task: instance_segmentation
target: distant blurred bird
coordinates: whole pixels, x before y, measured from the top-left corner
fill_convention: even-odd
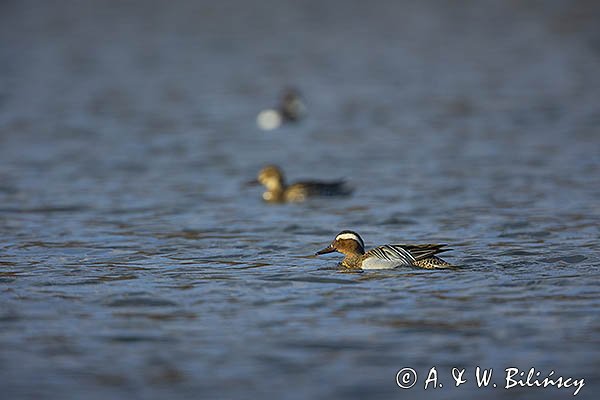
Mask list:
[[[248,184],[261,184],[267,188],[262,196],[265,201],[274,203],[281,202],[300,202],[305,200],[309,197],[322,196],[347,196],[351,194],[353,189],[347,186],[343,180],[329,181],[310,181],[298,182],[291,185],[287,186],[285,182],[284,175],[278,167],[274,165],[268,165],[259,172],[257,180],[253,180]]]
[[[282,94],[278,105],[273,109],[267,109],[260,112],[257,117],[257,123],[260,128],[264,130],[271,130],[279,128],[284,123],[297,122],[306,114],[306,107],[298,90],[292,88],[288,88]]]

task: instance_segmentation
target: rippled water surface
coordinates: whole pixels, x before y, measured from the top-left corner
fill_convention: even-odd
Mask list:
[[[494,368],[494,379],[501,387],[503,370],[510,366],[586,379],[578,398],[595,398],[600,392],[600,244],[600,32],[596,23],[600,12],[594,2],[414,2],[150,2],[4,1],[0,6],[0,382],[6,399],[204,398],[446,398],[485,397],[570,398],[574,389],[478,389],[471,378],[474,367]],[[369,247],[390,242],[442,242],[455,249],[444,258],[460,267],[449,271],[398,270],[343,274],[335,267],[340,255],[311,256],[344,228],[359,231]],[[261,190],[244,186],[266,162],[282,165],[289,179],[345,177],[356,189],[352,198],[313,200],[301,205],[267,205],[260,200]],[[257,130],[256,112],[275,103],[282,88],[290,85],[301,88],[310,113],[304,122],[268,133]],[[397,370],[412,366],[420,375],[415,388],[404,392],[394,383]],[[425,373],[435,365],[444,388],[423,390]],[[450,375],[451,367],[467,368],[470,381],[456,389]]]

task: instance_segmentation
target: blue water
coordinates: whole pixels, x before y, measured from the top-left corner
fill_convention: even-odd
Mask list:
[[[577,398],[596,398],[600,390],[600,244],[600,32],[595,22],[600,13],[596,4],[558,1],[534,5],[503,2],[239,2],[61,2],[7,1],[0,4],[0,383],[4,397],[14,399],[229,398],[515,398],[571,398],[574,388],[504,388],[504,369],[512,367],[586,380]],[[443,257],[460,268],[449,271],[398,270],[343,273],[336,268],[340,255],[312,256],[344,228],[359,232],[369,247],[391,242],[448,243],[454,250]],[[279,163],[290,180],[346,178],[356,189],[353,197],[274,206],[261,202],[261,189],[244,186],[267,163]],[[301,88],[309,113],[303,122],[270,132],[259,131],[254,120],[260,110],[274,105],[281,90],[290,84]],[[415,368],[419,382],[409,391],[396,386],[396,373],[403,367]],[[495,388],[478,388],[473,378],[475,367],[492,368]],[[435,365],[443,388],[423,390],[426,375]],[[465,368],[468,382],[455,388],[451,368]]]

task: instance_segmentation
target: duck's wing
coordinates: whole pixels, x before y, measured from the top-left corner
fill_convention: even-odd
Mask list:
[[[395,248],[400,248],[410,253],[411,255],[416,261],[430,258],[437,254],[451,250],[453,250],[449,248],[445,248],[446,244],[397,244],[393,245],[389,245]]]
[[[395,245],[385,245],[371,249],[364,254],[363,269],[372,269],[393,268],[403,266],[413,266],[416,261],[415,257],[407,250],[401,246]]]
[[[343,196],[352,194],[353,189],[347,185],[344,180],[337,180],[335,181],[307,181],[299,182],[289,187],[289,191],[300,190],[304,191],[307,195],[330,196]]]

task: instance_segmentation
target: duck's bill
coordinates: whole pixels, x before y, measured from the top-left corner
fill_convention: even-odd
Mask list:
[[[320,255],[329,253],[337,251],[331,246],[329,246],[321,250],[316,252],[315,255]]]
[[[245,184],[245,186],[254,186],[259,185],[259,181],[256,179],[252,179],[254,180],[247,181]]]

